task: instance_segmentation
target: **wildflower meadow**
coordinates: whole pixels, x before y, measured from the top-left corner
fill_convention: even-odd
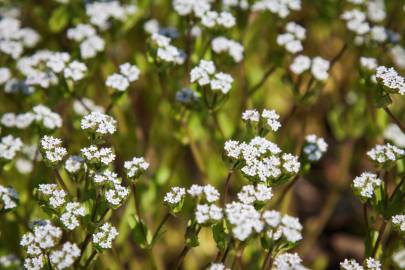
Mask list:
[[[55,270],[69,269],[156,270],[398,270],[405,268],[405,0],[0,0],[0,269]]]

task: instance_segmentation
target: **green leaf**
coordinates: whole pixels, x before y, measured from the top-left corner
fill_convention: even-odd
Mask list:
[[[65,5],[61,5],[60,7],[53,11],[48,23],[49,23],[49,27],[52,32],[57,33],[63,30],[68,23],[69,21],[69,13],[66,6]]]
[[[146,225],[143,221],[139,221],[138,218],[133,215],[128,221],[129,225],[131,228],[132,236],[135,242],[142,248],[146,248],[149,246],[148,237],[148,233],[149,233],[148,229]]]
[[[214,225],[213,225],[212,229],[213,235],[213,237],[216,243],[218,249],[222,250],[222,251],[226,249],[227,243],[227,234],[226,234],[222,223],[218,223]]]
[[[199,244],[198,234],[199,230],[197,224],[195,223],[190,223],[192,224],[187,227],[186,236],[186,246],[191,247],[195,247],[199,246],[200,242]]]

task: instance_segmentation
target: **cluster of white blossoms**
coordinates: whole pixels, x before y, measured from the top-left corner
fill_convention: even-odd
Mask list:
[[[314,134],[310,134],[305,137],[305,143],[303,148],[303,152],[308,160],[311,161],[316,161],[320,160],[323,155],[325,154],[328,148],[328,145],[322,137],[318,137]]]
[[[396,124],[390,123],[390,125],[389,123],[384,131],[384,138],[393,142],[396,146],[400,147],[405,148],[405,135],[400,128]]]
[[[209,85],[212,91],[219,91],[223,93],[223,94],[227,94],[230,90],[233,82],[233,78],[228,74],[221,72],[216,73],[216,68],[214,62],[205,60],[201,60],[198,65],[191,70],[190,75],[190,82],[192,83],[197,82],[199,86],[203,87]]]
[[[175,186],[177,187],[172,187],[169,192],[166,193],[163,199],[164,203],[169,207],[169,209],[175,213],[178,212],[179,208],[181,208],[183,203],[186,196],[186,189],[182,187],[179,187]]]
[[[187,192],[191,197],[195,198],[199,201],[204,201],[209,203],[213,203],[219,200],[220,196],[219,192],[216,188],[209,184],[204,186],[193,184],[187,191]]]
[[[73,104],[73,111],[77,114],[81,116],[85,116],[86,115],[90,112],[98,112],[103,113],[106,111],[105,110],[102,106],[96,105],[94,101],[91,99],[87,98],[83,98],[79,101],[80,100],[75,100]]]
[[[37,191],[40,199],[47,202],[52,208],[56,209],[64,205],[66,201],[66,197],[67,195],[65,191],[61,189],[60,190],[56,184],[39,184]]]
[[[296,11],[301,10],[301,0],[259,0],[254,3],[252,7],[253,11],[258,11],[267,10],[275,14],[281,18],[286,18],[291,12],[292,11]]]
[[[246,177],[254,182],[275,182],[282,179],[287,179],[293,175],[298,173],[300,168],[300,163],[297,157],[288,153],[282,153],[281,149],[275,144],[262,137],[255,137],[248,143],[231,140],[226,141],[224,147],[226,156],[235,162],[242,163],[241,171]]]
[[[176,12],[177,13],[182,16],[186,16],[192,14],[199,18],[200,18],[207,12],[211,9],[211,4],[214,0],[203,0],[199,1],[189,0],[173,0],[172,3],[173,7]]]
[[[14,269],[14,268],[18,269],[17,267],[21,265],[21,261],[20,261],[19,257],[14,254],[6,254],[8,255],[4,255],[0,256],[0,267],[2,267],[6,269],[10,269],[8,268]]]
[[[171,44],[171,38],[165,36],[158,33],[153,33],[151,37],[152,44],[153,44],[156,50],[156,60],[159,62],[163,62],[180,65],[184,63],[186,57],[185,53]]]
[[[399,45],[394,45],[390,50],[390,55],[392,59],[396,66],[400,68],[400,69],[404,69],[405,67],[405,49]]]
[[[226,219],[230,226],[232,234],[235,238],[241,241],[244,241],[255,233],[259,233],[264,229],[264,225],[259,212],[251,205],[238,202],[233,202],[225,205],[225,213]]]
[[[223,6],[227,9],[232,8],[239,8],[243,10],[247,10],[249,7],[249,2],[246,0],[222,0],[222,2]]]
[[[96,26],[101,30],[107,30],[111,25],[111,21],[112,19],[120,21],[125,22],[129,16],[133,15],[137,10],[135,5],[123,5],[118,1],[110,1],[106,2],[92,2],[86,5],[86,15],[90,18],[90,23]]]
[[[82,156],[89,165],[103,165],[107,166],[112,163],[115,159],[115,155],[112,150],[111,148],[105,147],[99,148],[95,145],[90,145],[92,146],[86,147],[81,149],[81,152]]]
[[[395,227],[402,232],[405,232],[405,214],[401,214],[403,215],[396,215],[392,216],[392,222],[394,226]]]
[[[49,255],[49,259],[52,264],[55,268],[59,270],[66,269],[72,266],[76,260],[76,259],[80,257],[81,253],[80,249],[79,248],[75,243],[67,242],[66,241],[61,248],[57,250],[53,250]]]
[[[330,62],[318,56],[312,59],[307,56],[303,55],[299,55],[294,58],[294,59],[290,66],[290,70],[295,74],[299,75],[308,70],[310,70],[313,77],[319,81],[323,81],[327,79],[329,75],[328,72],[330,68]]]
[[[381,186],[382,185],[382,181],[376,174],[368,172],[365,172],[358,176],[353,180],[353,187],[355,194],[357,194],[363,200],[367,200],[373,198],[375,194],[375,190],[376,188]]]
[[[80,203],[76,202],[68,202],[65,207],[63,212],[60,218],[61,223],[69,230],[73,230],[79,226],[80,225],[79,221],[79,217],[84,217],[86,213],[85,209]]]
[[[360,65],[362,69],[369,71],[375,71],[378,66],[378,63],[376,58],[370,57],[360,57]]]
[[[25,250],[27,254],[27,257],[24,262],[24,267],[27,269],[42,269],[45,263],[44,260],[47,253],[58,244],[62,236],[62,230],[59,228],[53,225],[48,221],[41,221],[34,225],[33,232],[29,232],[23,235],[21,239],[20,244]]]
[[[17,114],[10,112],[3,114],[0,120],[1,125],[10,128],[25,129],[29,127],[33,123],[37,124],[41,128],[51,130],[58,128],[62,126],[62,120],[59,114],[52,112],[49,108],[45,106],[40,104],[33,107],[32,111]]]
[[[88,24],[78,24],[73,28],[67,29],[67,38],[75,41],[80,43],[80,53],[82,58],[85,59],[94,58],[98,53],[103,51],[105,47],[105,41],[98,35],[97,35],[96,31],[92,25]]]
[[[39,34],[31,28],[21,26],[21,21],[16,18],[5,16],[4,17],[2,13],[2,17],[0,20],[0,50],[1,52],[10,56],[14,59],[19,58],[23,53],[26,48],[31,48],[35,46],[39,42],[40,38]]]
[[[135,81],[138,80],[140,73],[139,69],[134,65],[132,65],[129,63],[124,63],[119,66],[120,72],[121,73],[115,73],[107,77],[106,84],[109,88],[110,87],[119,91],[125,91],[129,87],[130,83]]]
[[[340,264],[340,269],[343,270],[381,270],[381,262],[371,257],[365,259],[363,265],[359,264],[356,260],[352,259],[346,259],[342,262]]]
[[[386,145],[377,145],[372,149],[367,152],[368,157],[379,165],[384,165],[390,163],[392,163],[398,160],[403,158],[405,155],[405,150],[399,148],[389,143],[384,144]]]
[[[341,17],[346,23],[347,29],[355,34],[355,43],[359,45],[363,44],[367,41],[371,40],[376,42],[381,43],[386,41],[388,37],[387,31],[382,24],[384,19],[386,18],[386,14],[385,5],[383,0],[375,0],[371,1],[364,1],[360,3],[354,3],[356,4],[360,4],[361,6],[344,12]]]
[[[102,136],[107,134],[111,134],[115,133],[117,124],[116,120],[112,117],[108,115],[98,112],[91,112],[91,113],[83,117],[81,121],[81,129],[93,135]]]
[[[112,241],[118,236],[118,232],[116,228],[109,223],[104,223],[104,224],[96,229],[92,236],[92,243],[101,249],[107,249],[112,248]]]
[[[67,158],[65,162],[64,167],[67,172],[71,174],[75,174],[79,172],[80,170],[85,168],[85,164],[83,158],[77,155],[73,155],[68,158]]]
[[[146,171],[149,167],[149,163],[145,161],[146,160],[142,157],[134,157],[133,159],[129,161],[125,161],[124,164],[125,173],[129,179],[134,179],[138,177]]]
[[[272,270],[305,270],[308,268],[305,268],[302,264],[302,260],[297,253],[283,253],[275,257]]]
[[[104,196],[106,200],[110,207],[114,209],[117,208],[123,204],[123,203],[127,198],[129,194],[129,188],[125,187],[120,184],[113,184],[113,185],[104,190]]]
[[[404,96],[405,92],[405,78],[400,75],[397,72],[393,67],[389,68],[384,66],[380,66],[378,67],[377,67],[375,76],[378,82],[379,82],[387,89],[391,92],[398,93]]]
[[[272,241],[276,241],[282,238],[286,241],[290,243],[295,243],[302,239],[302,235],[301,232],[303,227],[297,218],[287,215],[282,215],[278,212],[274,210],[270,211],[264,211],[262,215],[264,222],[265,220],[265,225],[266,237]]]
[[[230,268],[228,268],[222,263],[212,263],[205,269],[208,270],[230,270]]]
[[[43,156],[43,157],[47,163],[54,166],[55,165],[62,161],[65,156],[66,156],[67,152],[66,148],[62,147],[62,141],[58,138],[57,138],[45,135],[47,136],[42,137],[40,143],[40,149]]]
[[[7,187],[0,185],[0,212],[2,212],[4,210],[10,210],[16,208],[19,200],[19,197],[16,191],[11,187]]]
[[[295,54],[303,50],[303,48],[302,41],[305,40],[306,36],[306,29],[303,27],[294,22],[291,22],[287,23],[286,28],[285,27],[286,32],[277,36],[277,44],[283,47],[289,52],[293,54]]]
[[[281,126],[281,124],[279,121],[280,117],[275,110],[273,110],[263,109],[262,113],[261,114],[255,109],[251,109],[244,111],[242,114],[242,120],[248,123],[253,125],[257,125],[262,124],[261,128],[269,129],[273,131],[277,131]]]
[[[237,195],[239,201],[245,204],[263,204],[267,201],[271,199],[273,197],[272,188],[260,183],[255,186],[253,185],[247,185],[243,186],[241,190]]]
[[[0,161],[2,160],[9,161],[13,159],[16,155],[22,148],[23,144],[20,138],[16,138],[11,135],[7,135],[7,136],[2,137],[0,141]]]
[[[211,45],[212,49],[215,53],[222,53],[224,52],[228,54],[232,57],[235,62],[239,62],[244,59],[243,58],[244,48],[242,44],[236,41],[229,39],[225,37],[216,37],[211,41]]]
[[[201,24],[206,27],[209,28],[230,28],[236,25],[236,20],[234,16],[230,13],[225,11],[220,12],[214,11],[209,11],[205,13],[204,13],[201,18]]]
[[[195,214],[196,222],[199,224],[209,224],[214,223],[220,221],[223,217],[223,213],[221,208],[213,204],[198,204],[196,207]]]

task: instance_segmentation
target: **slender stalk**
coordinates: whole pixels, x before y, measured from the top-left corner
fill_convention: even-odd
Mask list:
[[[215,113],[217,112],[211,109],[210,111],[209,109],[209,112],[211,115],[213,119],[215,125],[222,137],[223,138],[225,138],[225,135],[223,131],[221,126],[220,125],[217,113]]]
[[[401,131],[405,133],[405,126],[391,111],[388,107],[385,107],[383,108],[384,110],[389,116],[397,125],[401,130]]]
[[[92,261],[95,257],[97,254],[97,253],[94,249],[92,253],[90,256],[87,260],[83,268],[83,269],[87,270],[90,265]]]
[[[267,253],[265,258],[263,262],[263,264],[261,268],[261,270],[265,270],[271,257],[272,250],[270,249]]]
[[[270,66],[267,70],[263,75],[259,82],[254,85],[249,91],[248,89],[248,96],[250,96],[252,95],[263,86],[269,77],[273,74],[276,69],[276,67],[274,66]]]
[[[227,176],[225,183],[224,190],[224,194],[222,203],[223,207],[227,202],[228,192],[231,179],[234,171],[233,168],[229,170]]]
[[[134,183],[132,180],[131,185],[134,201],[135,209],[139,224],[140,222],[141,224],[141,231],[144,238],[146,245],[147,243],[147,235],[144,228],[143,224],[141,223],[142,221],[141,211],[139,203],[137,199],[136,190],[137,190],[136,187],[135,181]]]
[[[65,183],[64,182],[64,181],[59,172],[56,167],[54,170],[54,173],[58,181],[58,182],[64,190],[66,193],[70,194],[68,189]]]
[[[240,262],[242,257],[245,246],[241,243],[240,243],[236,251],[236,253],[234,259],[232,263],[231,269],[235,269],[237,263]]]
[[[151,242],[152,246],[155,242],[162,228],[166,222],[167,222],[171,215],[170,212],[167,212],[164,217],[161,221],[157,227],[155,232],[152,238]]]
[[[389,200],[392,201],[397,192],[398,192],[405,181],[405,177],[402,177],[401,181],[400,182],[395,188],[391,195]]]
[[[382,237],[385,231],[387,223],[389,223],[384,220],[383,219],[383,223],[380,228],[377,239],[373,248],[372,255],[370,256],[375,257],[379,246],[382,239]]]
[[[184,260],[184,259],[188,253],[191,249],[192,248],[186,245],[185,245],[176,260],[176,266],[172,269],[176,270],[180,269],[181,266]],[[196,232],[197,237],[202,227],[199,227]]]

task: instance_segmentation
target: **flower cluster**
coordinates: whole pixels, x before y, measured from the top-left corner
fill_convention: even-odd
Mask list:
[[[48,203],[52,208],[58,208],[65,204],[67,195],[65,191],[61,189],[60,190],[56,184],[40,184],[37,189],[39,198],[44,201]]]
[[[280,116],[279,116],[275,110],[272,110],[264,109],[261,114],[255,109],[251,109],[244,111],[242,114],[242,120],[250,124],[251,125],[257,125],[258,129],[261,130],[263,129],[268,130],[276,131],[281,127],[281,123],[279,121]]]
[[[91,135],[95,135],[96,137],[103,136],[107,134],[113,134],[116,130],[116,120],[112,117],[108,115],[98,112],[93,112],[83,117],[81,121],[81,129],[87,132]]]
[[[119,70],[120,68],[120,73],[115,73],[107,77],[106,84],[109,88],[110,87],[119,91],[124,91],[129,87],[130,83],[135,81],[138,80],[140,73],[139,69],[134,65],[132,65],[129,63],[125,63],[120,65]]]
[[[80,53],[82,58],[85,59],[94,58],[98,52],[103,52],[105,45],[105,41],[98,35],[97,35],[96,31],[92,25],[88,24],[79,24],[75,27],[67,30],[67,38],[75,41],[80,43]]]
[[[199,63],[199,65],[193,68],[190,73],[190,82],[192,83],[197,82],[199,86],[203,87],[209,85],[212,91],[219,91],[223,93],[223,94],[227,94],[230,90],[233,82],[233,78],[228,74],[221,72],[216,73],[216,68],[214,62],[210,61],[202,60]]]
[[[101,249],[107,249],[112,248],[112,241],[118,236],[118,232],[116,228],[109,223],[104,223],[104,224],[96,229],[92,236],[92,243]]]
[[[223,217],[222,209],[219,207],[213,204],[198,204],[196,207],[195,215],[197,223],[200,224],[214,223],[221,220]]]
[[[247,143],[230,140],[226,142],[224,147],[226,156],[235,162],[241,164],[241,171],[246,177],[254,182],[264,182],[270,183],[285,180],[295,174],[297,174],[300,168],[300,164],[297,157],[291,154],[286,153],[282,153],[281,149],[275,144],[262,137],[256,137]]]
[[[405,82],[404,77],[400,76],[396,71],[394,68],[388,68],[384,66],[381,66],[377,67],[375,76],[378,82],[379,81],[389,92],[398,93],[404,96],[405,92]]]
[[[125,22],[129,16],[133,15],[136,11],[136,6],[132,5],[123,5],[118,1],[110,1],[106,2],[92,2],[86,5],[86,14],[90,19],[90,23],[97,27],[101,30],[105,30],[110,28],[112,19],[120,21]]]
[[[328,146],[324,139],[313,134],[312,134],[305,136],[305,143],[303,148],[303,152],[308,160],[312,162],[320,160],[322,156],[326,153]]]
[[[378,178],[376,174],[367,172],[365,172],[358,176],[353,180],[353,187],[355,194],[356,194],[363,200],[367,200],[373,198],[375,195],[375,189],[380,186],[382,185],[382,179]]]
[[[267,201],[268,201],[273,197],[272,188],[260,183],[255,186],[253,185],[247,185],[243,186],[241,190],[237,195],[239,201],[245,204],[251,204],[255,205],[260,204],[258,205],[263,204]]]
[[[0,161],[4,160],[5,161],[9,161],[13,159],[16,156],[17,152],[21,150],[23,146],[23,144],[20,138],[16,138],[11,135],[7,135],[7,136],[1,138],[0,145]]]
[[[386,145],[377,145],[372,149],[367,152],[368,157],[378,165],[383,166],[391,164],[398,160],[403,158],[405,154],[404,150],[397,147],[388,143],[384,144]]]
[[[340,269],[343,270],[381,270],[381,262],[371,257],[365,259],[363,265],[360,265],[356,260],[352,259],[346,259],[342,262],[340,264]]]
[[[60,163],[66,155],[67,151],[64,147],[60,146],[62,145],[62,141],[58,138],[57,138],[50,136],[45,136],[41,139],[40,144],[40,149],[43,156],[43,157],[49,165],[54,166]]]
[[[156,52],[155,53],[156,61],[158,62],[162,62],[180,65],[184,63],[186,56],[183,51],[182,51],[171,44],[171,38],[165,36],[158,33],[154,33],[151,38],[153,48],[154,48]]]
[[[64,211],[60,217],[60,220],[65,227],[69,230],[73,230],[79,226],[80,225],[78,217],[84,217],[86,213],[85,214],[85,209],[80,203],[76,202],[68,202],[65,207]]]
[[[207,11],[209,12],[204,13],[201,19],[201,21],[202,25],[208,28],[229,28],[233,27],[236,23],[236,20],[234,16],[230,13],[225,11],[221,12],[211,11]]]
[[[392,222],[395,228],[396,227],[399,231],[404,232],[405,232],[405,215],[403,214],[401,215],[394,215],[392,218]]]
[[[81,152],[82,156],[86,162],[90,165],[97,166],[107,166],[112,163],[115,159],[115,155],[112,150],[111,148],[103,147],[104,148],[99,148],[94,145],[90,145],[92,146],[86,147],[81,149]]]
[[[143,157],[134,157],[133,159],[129,161],[125,161],[124,166],[125,172],[128,178],[130,179],[134,179],[138,177],[146,171],[149,167],[149,163],[145,161]]]
[[[0,212],[4,210],[6,211],[9,210],[16,208],[19,200],[19,197],[16,191],[11,187],[5,187],[1,185],[0,186]]]
[[[221,53],[225,52],[229,54],[235,62],[239,62],[243,59],[243,55],[244,49],[243,45],[233,40],[229,39],[225,37],[215,37],[211,42],[212,50],[216,53]]]
[[[205,201],[209,203],[213,203],[220,199],[220,194],[216,188],[209,184],[204,186],[193,184],[187,191],[187,192],[191,197],[195,198],[199,201]]]
[[[55,268],[59,270],[66,269],[72,266],[76,260],[81,254],[81,252],[78,246],[74,243],[67,242],[63,244],[63,245],[60,249],[52,251],[49,255],[49,257],[50,261]]]
[[[314,78],[320,81],[323,81],[327,79],[329,75],[328,73],[330,66],[330,62],[320,57],[315,57],[311,60],[308,56],[303,55],[299,55],[294,58],[294,59],[291,65],[290,66],[290,70],[294,73],[298,75],[299,75],[308,70],[311,70],[311,73]]]
[[[277,36],[277,44],[284,47],[287,51],[293,54],[295,54],[303,50],[303,46],[301,42],[306,38],[306,29],[303,27],[294,22],[289,22],[286,26],[286,32]]]
[[[286,18],[291,12],[292,11],[297,11],[301,9],[301,0],[259,0],[254,3],[252,7],[253,10],[258,11],[267,10],[281,18]]]
[[[81,169],[85,168],[85,164],[83,159],[81,156],[75,155],[71,155],[65,162],[64,167],[67,172],[71,174],[75,174],[79,172]]]
[[[174,214],[178,213],[181,209],[183,205],[186,194],[186,189],[181,187],[172,187],[170,191],[166,193],[163,200],[165,204],[166,205],[167,205],[171,212],[175,213]]]
[[[273,270],[284,270],[288,269],[295,270],[302,270],[306,269],[302,264],[302,260],[297,253],[283,253],[279,255],[274,259],[274,265]]]
[[[251,205],[238,202],[234,202],[225,205],[225,216],[228,223],[229,223],[232,234],[235,238],[241,241],[244,241],[255,233],[259,233],[264,229],[264,224],[262,220],[259,212]]]
[[[275,242],[281,239],[289,243],[295,243],[302,239],[301,230],[302,232],[302,226],[298,219],[299,218],[292,217],[288,215],[282,215],[278,212],[274,210],[270,211],[264,211],[262,215],[266,225],[266,236],[269,241]]]

